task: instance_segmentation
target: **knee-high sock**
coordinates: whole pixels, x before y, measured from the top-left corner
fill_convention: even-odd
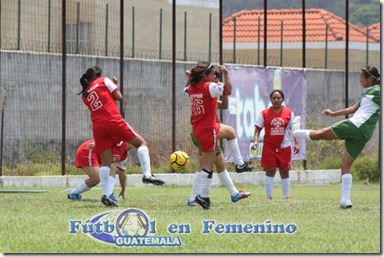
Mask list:
[[[108,179],[109,179],[108,184],[109,182],[109,187],[108,196],[112,194],[114,189],[115,181],[115,177],[113,176],[109,176]]]
[[[341,202],[343,202],[347,200],[350,200],[350,196],[352,185],[352,177],[351,173],[347,173],[342,175],[342,195]]]
[[[227,141],[228,147],[232,157],[233,157],[235,165],[243,165],[244,163],[243,159],[241,155],[239,147],[237,138],[235,138],[235,139]]]
[[[299,129],[293,132],[293,136],[300,139],[311,140],[310,137],[310,131],[312,130],[304,129]]]
[[[284,199],[286,197],[289,196],[290,192],[290,178],[285,178],[287,179],[281,179],[282,193]]]
[[[201,183],[200,196],[205,198],[209,196],[211,188],[211,184],[212,180],[213,171],[209,171],[203,168],[200,175],[201,177]]]
[[[274,179],[273,177],[265,176],[264,182],[265,184],[266,196],[268,197],[272,197],[273,193],[273,179]]]
[[[232,180],[227,170],[221,171],[223,172],[218,173],[218,176],[220,180],[224,186],[229,192],[232,195],[230,196],[234,196],[239,193],[238,192],[238,191],[234,185]]]
[[[150,177],[151,175],[150,159],[149,155],[149,151],[147,146],[140,146],[137,150],[137,152],[141,167],[143,175],[147,176],[145,177]]]
[[[75,188],[70,191],[70,193],[76,194],[80,194],[89,190],[91,189],[85,184],[85,181],[82,182]]]
[[[200,193],[201,183],[201,173],[200,171],[196,171],[193,178],[192,193],[191,191],[190,201],[194,201],[196,196]]]
[[[110,196],[108,194],[110,190],[109,187],[109,182],[110,172],[111,168],[107,166],[101,166],[99,170],[100,182],[102,189],[102,195]]]

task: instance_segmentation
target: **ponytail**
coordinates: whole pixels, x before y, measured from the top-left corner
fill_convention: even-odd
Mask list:
[[[89,94],[86,90],[91,82],[96,79],[97,70],[93,67],[91,67],[87,69],[86,73],[84,73],[80,79],[80,83],[82,87],[82,90],[77,94],[80,95],[81,93],[82,97],[87,97]]]
[[[80,95],[81,93],[82,97],[87,97],[89,93],[86,90],[89,84],[89,83],[86,77],[86,73],[85,75],[84,73],[80,79],[80,83],[82,87],[82,90],[77,94]]]

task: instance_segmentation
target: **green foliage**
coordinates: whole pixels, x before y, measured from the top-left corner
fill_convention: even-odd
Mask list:
[[[361,180],[364,180],[368,182],[379,182],[380,180],[380,176],[379,163],[377,158],[373,158],[370,156],[363,156],[365,157],[357,158],[355,161],[351,169],[351,173],[358,174],[358,178]]]
[[[57,153],[52,152],[41,149],[30,144],[24,144],[23,147],[23,152],[26,159],[34,163],[54,163],[59,161],[61,156]]]
[[[307,147],[307,168],[312,170],[319,169],[339,169],[341,165],[341,159],[343,154],[345,150],[345,146],[344,141],[339,140],[335,140],[329,141],[320,140],[318,141],[308,141],[306,145]],[[319,129],[318,124],[308,123],[307,126],[308,129]],[[339,161],[336,160],[339,159]]]
[[[341,158],[339,157],[331,157],[324,160],[324,161],[319,163],[316,167],[316,169],[322,170],[331,169],[340,169],[341,165]]]

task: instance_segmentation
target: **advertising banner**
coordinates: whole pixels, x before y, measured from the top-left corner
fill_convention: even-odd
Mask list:
[[[260,114],[261,111],[271,106],[270,97],[270,93],[275,89],[279,89],[283,91],[285,98],[283,105],[293,110],[295,116],[301,116],[301,128],[305,128],[306,121],[305,108],[305,86],[306,82],[305,77],[305,70],[299,69],[296,70],[292,69],[270,68],[226,65],[228,70],[232,85],[232,93],[229,97],[229,104],[228,109],[223,111],[223,122],[228,125],[233,127],[236,131],[240,149],[244,160],[260,160],[264,134],[264,128],[261,132],[259,139],[259,146],[257,150],[252,150],[251,147],[253,143],[256,117]],[[291,155],[293,160],[300,160],[306,158],[306,146],[304,140],[300,140],[300,153]],[[228,150],[225,150],[225,155],[226,161],[233,161]],[[223,148],[226,149],[226,141]],[[292,137],[292,147],[294,142]]]

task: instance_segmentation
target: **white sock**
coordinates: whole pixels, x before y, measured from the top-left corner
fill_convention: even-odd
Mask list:
[[[220,180],[224,186],[229,192],[232,195],[230,196],[234,196],[238,194],[239,192],[234,185],[232,180],[230,176],[229,175],[228,171],[225,168],[225,170],[219,173],[218,172],[218,176]]]
[[[91,189],[85,184],[85,181],[84,181],[81,183],[75,188],[70,191],[70,193],[76,194],[80,194],[89,190]]]
[[[243,165],[244,163],[243,159],[241,155],[239,147],[237,138],[234,139],[229,141],[229,140],[227,141],[228,147],[232,157],[233,157],[235,165]]]
[[[290,192],[290,178],[285,178],[287,179],[281,179],[282,192],[283,198],[287,198],[285,197],[289,196]]]
[[[108,191],[109,193],[109,177],[111,168],[107,166],[101,166],[99,170],[100,182],[102,189],[102,195],[104,195],[109,196]]]
[[[210,197],[209,196],[211,188],[211,184],[212,180],[213,171],[208,171],[204,169],[202,169],[201,174],[201,185],[200,196],[204,198]]]
[[[350,200],[350,195],[352,184],[352,177],[351,173],[347,173],[342,175],[342,195],[341,202],[343,202],[349,200]]]
[[[139,159],[143,175],[147,176],[145,177],[150,177],[151,175],[150,159],[149,155],[149,151],[147,146],[140,146],[137,150],[137,154]]]
[[[109,176],[108,179],[109,186],[109,190],[107,196],[111,195],[113,193],[115,182],[115,177],[113,176]]]
[[[273,193],[273,179],[274,179],[273,177],[265,176],[264,182],[265,184],[266,196],[268,197],[272,197]]]
[[[310,137],[310,131],[312,130],[304,129],[299,129],[293,132],[293,136],[300,139],[311,140]]]
[[[196,196],[199,194],[201,186],[201,173],[200,171],[196,171],[193,178],[192,193],[191,191],[190,201],[194,201]]]

